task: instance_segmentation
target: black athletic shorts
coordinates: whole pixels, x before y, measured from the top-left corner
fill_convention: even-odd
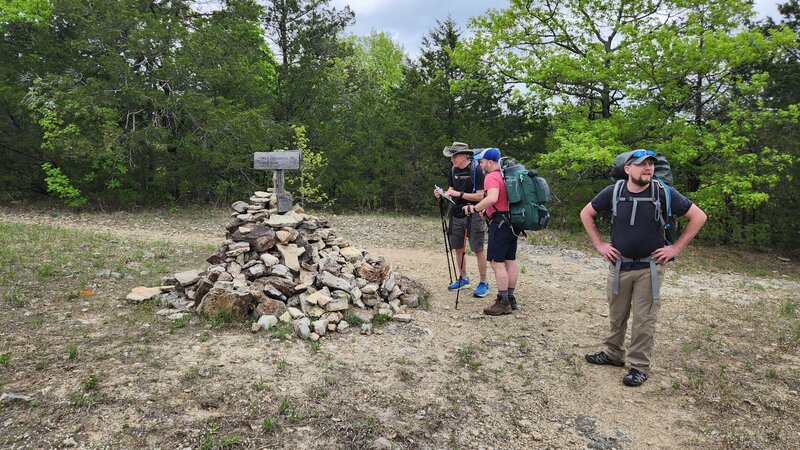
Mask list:
[[[499,223],[492,220],[489,225],[488,234],[488,241],[487,260],[495,262],[503,262],[507,260],[515,260],[517,248],[517,237],[509,223],[504,222]]]

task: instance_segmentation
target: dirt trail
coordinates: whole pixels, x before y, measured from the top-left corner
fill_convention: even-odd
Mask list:
[[[752,416],[742,426],[755,432],[765,405],[777,401],[787,423],[797,422],[799,405],[797,347],[781,360],[777,346],[748,328],[741,314],[751,314],[756,303],[776,305],[788,298],[797,301],[800,283],[779,277],[757,279],[732,273],[687,273],[667,269],[652,378],[636,390],[620,384],[625,369],[589,366],[583,359],[584,353],[598,349],[607,328],[605,290],[606,266],[598,256],[574,249],[521,243],[519,259],[523,272],[517,289],[521,307],[517,314],[491,319],[480,313],[490,300],[471,298],[469,290],[461,291],[458,310],[454,306],[455,294],[447,291],[447,268],[435,222],[426,220],[333,216],[329,220],[342,236],[390,261],[395,269],[423,283],[430,292],[430,308],[416,310],[411,325],[387,324],[378,335],[364,336],[355,333],[325,341],[320,352],[313,355],[304,344],[270,340],[240,331],[217,333],[207,343],[192,339],[192,334],[182,336],[179,344],[163,333],[148,344],[161,361],[156,367],[143,363],[129,364],[127,352],[105,361],[105,372],[114,374],[119,395],[135,403],[141,412],[133,415],[119,404],[101,408],[103,419],[88,413],[79,427],[89,435],[87,446],[109,444],[109,436],[128,436],[120,442],[136,446],[173,446],[189,444],[201,433],[198,423],[214,418],[259,426],[253,409],[258,396],[294,399],[305,419],[283,429],[277,441],[259,441],[261,445],[279,444],[295,448],[368,447],[380,435],[402,448],[643,448],[708,447],[732,443],[724,392],[707,393],[715,378],[694,386],[691,375],[698,364],[685,349],[704,337],[709,326],[729,354],[742,355],[754,349],[786,375],[784,383],[771,387],[770,399],[736,392],[735,413],[745,411]],[[174,223],[157,215],[114,214],[54,215],[0,209],[0,222],[49,225],[147,241],[217,246],[221,241],[224,213],[216,212],[206,218]],[[187,366],[209,371],[208,382],[202,389],[184,388]],[[792,446],[800,441],[797,429],[778,431],[775,447]],[[258,379],[269,381],[264,394],[241,392]],[[726,370],[746,372],[745,363],[732,358]],[[107,340],[114,332],[97,327],[99,336]],[[473,257],[467,261],[471,276],[477,277]],[[734,329],[717,328],[714,324],[745,324]],[[720,410],[708,397],[721,396]],[[377,435],[367,425],[377,420]],[[110,354],[118,347],[103,343]],[[345,442],[333,435],[347,435]],[[38,382],[59,384],[53,379]]]

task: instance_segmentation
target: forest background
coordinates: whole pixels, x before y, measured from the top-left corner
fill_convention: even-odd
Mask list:
[[[355,16],[349,8],[333,8],[328,0],[232,0],[213,3],[185,0],[5,0],[0,5],[0,201],[20,205],[50,197],[76,208],[125,208],[197,204],[222,204],[242,199],[270,184],[271,174],[253,170],[253,152],[292,148],[304,150],[303,169],[289,174],[288,187],[305,206],[335,210],[437,213],[432,185],[442,184],[450,165],[440,150],[456,139],[477,147],[495,147],[546,175],[554,194],[551,227],[579,229],[578,210],[609,181],[608,170],[616,153],[639,147],[663,152],[672,164],[676,186],[711,216],[699,239],[711,244],[800,252],[800,108],[800,5],[794,0],[779,5],[780,18],[755,21],[752,3],[746,0],[511,0],[506,8],[490,10],[464,24],[442,17],[423,39],[418,56],[411,56],[383,31],[364,36],[347,35]]]

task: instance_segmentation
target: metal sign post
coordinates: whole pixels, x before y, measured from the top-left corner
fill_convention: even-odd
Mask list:
[[[283,170],[299,170],[301,162],[301,150],[278,150],[271,152],[254,152],[254,169],[261,170],[274,170],[273,183],[278,202],[277,207],[278,213],[285,213],[291,209],[293,202],[291,193],[284,191],[284,179]]]

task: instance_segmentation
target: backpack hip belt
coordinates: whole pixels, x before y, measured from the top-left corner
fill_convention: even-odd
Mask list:
[[[615,296],[619,294],[619,290],[621,267],[622,262],[648,262],[650,267],[651,283],[651,288],[654,302],[657,303],[660,301],[660,284],[658,279],[657,266],[658,265],[654,260],[649,257],[633,259],[622,256],[616,261],[613,285],[612,291]]]

